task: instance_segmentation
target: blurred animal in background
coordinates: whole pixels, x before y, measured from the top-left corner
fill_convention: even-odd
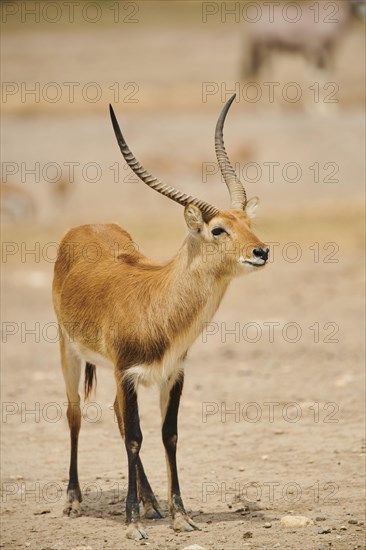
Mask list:
[[[51,191],[56,205],[59,203],[65,203],[70,197],[72,193],[73,188],[73,184],[71,183],[69,179],[64,176],[62,176],[59,180],[52,185]]]
[[[36,218],[37,212],[36,203],[31,193],[26,189],[14,183],[6,183],[2,182],[0,187],[1,211],[1,220],[4,225],[14,225],[23,222],[31,222]]]
[[[366,0],[351,0],[352,7],[354,15],[360,19],[364,21],[366,21]]]
[[[0,187],[1,195],[1,221],[4,226],[11,226],[22,223],[28,223],[32,222],[36,219],[40,221],[45,212],[54,219],[56,212],[61,211],[60,206],[64,206],[69,201],[73,191],[73,185],[68,178],[63,176],[56,182],[47,182],[41,181],[39,186],[32,193],[26,188],[26,184],[20,185],[13,182],[2,182]]]
[[[325,72],[330,72],[336,49],[340,42],[345,30],[351,22],[353,16],[365,19],[365,0],[335,0],[331,2],[305,0],[301,2],[293,3],[289,6],[279,3],[272,6],[272,12],[248,25],[248,32],[245,57],[241,64],[241,79],[246,80],[258,78],[261,72],[268,71],[268,63],[273,53],[286,52],[301,54],[311,65]]]

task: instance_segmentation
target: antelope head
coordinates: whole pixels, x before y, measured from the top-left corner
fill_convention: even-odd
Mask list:
[[[118,144],[126,162],[136,175],[148,186],[185,207],[184,213],[185,219],[191,238],[192,249],[201,251],[200,258],[213,271],[222,275],[230,277],[263,267],[268,259],[269,249],[262,241],[257,238],[251,228],[251,220],[254,216],[259,202],[257,197],[247,200],[246,192],[244,187],[237,176],[225,150],[223,138],[223,127],[227,113],[235,97],[235,93],[223,108],[217,123],[215,133],[215,149],[218,163],[224,180],[229,192],[231,203],[230,208],[226,210],[221,210],[206,202],[181,192],[174,188],[165,184],[150,174],[136,159],[130,150],[122,134],[113,110],[110,105],[110,112],[113,126]]]

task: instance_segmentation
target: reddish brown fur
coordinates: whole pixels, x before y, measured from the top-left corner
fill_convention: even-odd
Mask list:
[[[193,236],[189,236],[174,259],[165,264],[158,264],[148,259],[137,250],[130,235],[116,224],[82,226],[70,230],[62,241],[56,263],[53,292],[56,312],[60,323],[72,339],[126,368],[132,365],[145,364],[160,360],[174,338],[187,330],[194,319],[210,298],[214,283],[226,287],[229,279],[237,274],[237,257],[232,255],[232,242],[228,246],[228,252],[223,261],[221,249],[206,258],[207,262],[202,262],[202,242]],[[233,242],[242,246],[250,243],[253,248],[266,246],[251,233],[249,220],[244,212],[220,212],[219,219],[233,234]],[[218,223],[215,217],[208,225],[213,226]],[[91,254],[94,249],[98,251],[95,257]],[[206,239],[203,243],[213,243]]]

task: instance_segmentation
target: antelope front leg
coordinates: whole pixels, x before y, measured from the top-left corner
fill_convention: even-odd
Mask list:
[[[162,432],[162,437],[166,453],[168,480],[168,496],[169,510],[172,516],[174,530],[179,531],[191,531],[194,529],[199,529],[197,525],[190,519],[185,510],[181,496],[180,491],[176,461],[176,451],[178,435],[177,426],[177,418],[181,393],[183,388],[184,374],[180,373],[171,387],[165,386],[161,389],[160,402],[163,421]]]
[[[137,464],[137,485],[139,500],[141,499],[143,503],[145,512],[145,517],[148,519],[152,519],[163,518],[164,516],[163,512],[162,512],[145,473],[140,457],[138,455]],[[114,408],[120,432],[123,439],[125,438],[123,421],[118,402],[117,396],[114,403]]]
[[[137,489],[137,467],[140,449],[142,442],[142,435],[140,427],[136,390],[130,380],[124,378],[122,382],[117,387],[117,397],[120,410],[122,414],[125,437],[125,443],[128,460],[128,489],[126,501],[126,522],[128,526],[126,534],[127,538],[135,540],[139,540],[148,538],[140,522],[139,501]]]

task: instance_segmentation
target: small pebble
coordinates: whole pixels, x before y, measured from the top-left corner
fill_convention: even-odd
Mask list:
[[[313,521],[309,518],[305,516],[289,516],[289,515],[281,518],[280,522],[283,526],[295,528],[300,527],[302,527],[313,524]]]
[[[331,531],[331,529],[329,528],[321,528],[318,530],[318,534],[329,534]]]
[[[268,529],[272,527],[272,523],[268,522],[267,522],[262,526],[267,529]]]
[[[318,521],[325,521],[326,519],[326,517],[324,516],[316,516],[315,520]]]
[[[357,525],[358,523],[358,521],[354,519],[351,519],[347,522],[350,524]]]
[[[249,531],[247,531],[243,534],[243,538],[245,539],[249,539],[253,537],[253,533]]]
[[[343,531],[347,530],[347,527],[344,525],[343,524],[340,528],[340,530],[344,530]]]

